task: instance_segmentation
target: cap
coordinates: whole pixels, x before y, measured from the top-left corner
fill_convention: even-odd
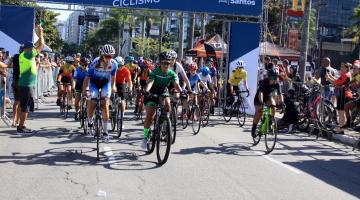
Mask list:
[[[33,48],[34,46],[32,42],[29,41],[24,44],[24,48]]]

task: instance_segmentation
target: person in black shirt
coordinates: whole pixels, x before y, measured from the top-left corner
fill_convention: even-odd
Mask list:
[[[13,70],[13,79],[12,86],[14,98],[13,113],[12,119],[13,117],[12,126],[15,127],[16,127],[19,122],[20,106],[20,102],[18,82],[20,73],[19,62],[19,56],[23,51],[24,46],[22,45],[21,45],[19,50],[19,54],[15,54],[12,59],[11,61]]]
[[[272,113],[275,114],[275,108],[276,104],[275,97],[279,95],[280,95],[280,100],[279,104],[283,102],[283,96],[281,95],[279,83],[278,84],[279,73],[278,69],[274,67],[268,70],[268,74],[266,79],[259,81],[259,86],[256,94],[254,100],[254,104],[256,109],[255,114],[253,121],[253,125],[251,131],[252,137],[256,137],[255,133],[257,125],[261,118],[262,114],[262,110],[264,103],[272,107]]]

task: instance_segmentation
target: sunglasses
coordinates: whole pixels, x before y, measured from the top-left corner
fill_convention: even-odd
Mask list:
[[[109,59],[113,58],[112,57],[112,55],[104,55],[104,58]]]
[[[161,62],[161,65],[170,65],[172,63],[170,62]]]

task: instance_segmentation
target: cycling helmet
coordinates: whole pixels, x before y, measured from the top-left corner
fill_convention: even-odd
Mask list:
[[[240,68],[244,68],[245,66],[245,62],[241,60],[237,62],[236,65],[236,66]]]
[[[207,66],[203,66],[200,70],[203,76],[208,76],[210,74],[210,70]]]
[[[214,62],[213,58],[207,58],[206,61],[208,63],[213,63]]]
[[[120,56],[119,56],[115,58],[115,61],[119,64],[117,65],[123,66],[124,64],[124,59]]]
[[[161,52],[159,56],[160,60],[160,61],[165,60],[169,60],[169,61],[173,60],[173,58],[171,54],[167,52]]]
[[[278,78],[279,74],[279,70],[275,67],[272,68],[268,70],[268,75],[270,79]]]
[[[133,56],[127,56],[125,59],[125,63],[133,63],[135,59]]]
[[[189,66],[189,71],[196,70],[198,69],[198,67],[196,63],[191,63]]]
[[[168,50],[168,54],[170,54],[170,55],[173,60],[177,58],[178,55],[177,54],[174,50],[170,50],[169,52]]]
[[[83,57],[82,59],[81,57],[80,64],[83,66],[88,66],[90,64],[90,60],[87,58]]]
[[[64,59],[66,63],[70,63],[74,62],[74,58],[71,56],[66,56],[68,57],[64,57],[66,58]]]
[[[113,46],[109,44],[105,44],[101,49],[101,55],[115,55],[115,50]]]
[[[139,57],[137,63],[138,61],[139,66],[140,65],[144,62],[144,58],[143,57]]]
[[[143,67],[145,68],[149,68],[150,67],[152,63],[150,61],[146,60],[144,60],[142,64]]]

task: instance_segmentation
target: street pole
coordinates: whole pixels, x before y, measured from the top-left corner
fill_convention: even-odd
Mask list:
[[[162,41],[163,37],[164,21],[164,12],[161,12],[161,16],[159,17],[161,17],[160,21],[161,19],[160,27],[160,31],[159,29],[160,33],[158,34],[160,34],[159,41],[159,54],[161,53],[162,49]]]
[[[204,40],[205,40],[205,20],[206,16],[205,15],[207,14],[203,13],[201,15],[201,39]],[[202,57],[200,60],[200,66],[203,66],[204,60]]]
[[[195,14],[190,14],[191,18],[190,16],[190,23],[189,38],[189,49],[193,48],[194,40],[195,24]]]
[[[179,39],[179,43],[178,58],[180,62],[183,58],[183,51],[184,47],[183,49],[184,43],[184,14],[185,13],[181,12],[180,17],[180,28],[179,32],[180,30]]]
[[[305,9],[305,13],[304,15],[305,19],[303,28],[302,33],[303,36],[301,40],[300,52],[299,69],[299,74],[302,81],[306,80],[305,79],[305,70],[307,58],[307,54],[309,38],[309,32],[310,20],[311,8],[312,0],[307,0],[309,1],[306,1]]]

